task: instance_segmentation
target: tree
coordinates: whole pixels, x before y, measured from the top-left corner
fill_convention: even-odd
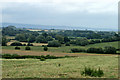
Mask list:
[[[54,39],[50,36],[47,36],[46,39],[48,41],[52,41]]]
[[[64,37],[64,42],[67,43],[65,42],[70,42],[70,39],[68,37]]]
[[[43,32],[42,35],[43,36],[46,38],[48,35],[46,32]]]
[[[7,46],[7,42],[8,42],[6,38],[7,37],[2,37],[2,46]]]
[[[22,43],[18,42],[14,42],[9,45],[13,46],[23,46]]]
[[[49,41],[48,43],[48,47],[60,47],[62,45],[56,40],[52,41]]]
[[[87,38],[77,38],[76,40],[76,44],[82,46],[88,45],[89,44],[89,40],[88,42]]]
[[[44,46],[44,51],[47,51],[48,50],[47,46]]]
[[[17,34],[15,37],[15,39],[21,42],[27,42],[28,35],[24,34]]]
[[[115,54],[116,52],[116,48],[115,48],[111,46],[106,46],[104,49],[104,53],[107,54]]]
[[[28,40],[29,43],[31,43],[35,41],[36,39],[35,40],[36,37],[32,35],[30,35],[27,40]]]
[[[55,38],[57,40],[62,44],[64,43],[64,37],[60,35],[56,35]]]
[[[37,43],[47,43],[47,41],[44,36],[41,35],[37,37],[36,40]]]

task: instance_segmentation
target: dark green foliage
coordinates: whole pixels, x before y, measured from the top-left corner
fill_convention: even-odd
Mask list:
[[[23,34],[17,34],[15,37],[15,39],[21,42],[27,42],[27,39],[29,34],[21,33]]]
[[[87,51],[89,53],[103,53],[103,49],[101,48],[88,48]]]
[[[16,46],[15,49],[16,50],[20,50],[20,47]]]
[[[37,43],[47,43],[47,41],[45,37],[41,35],[37,37],[36,40]]]
[[[23,44],[23,46],[26,46],[26,44]]]
[[[29,43],[28,42],[27,46],[33,46],[33,44]]]
[[[62,45],[56,40],[52,41],[49,41],[48,43],[48,47],[60,47]]]
[[[70,50],[74,53],[77,52],[85,52],[85,50],[83,49],[78,48],[74,48]]]
[[[6,37],[2,37],[2,46],[7,46],[7,45],[8,39],[7,41]],[[1,42],[0,41],[0,43],[1,43]]]
[[[42,58],[47,59],[51,59],[64,58],[62,57],[58,57],[49,55],[43,56],[45,55],[37,56],[27,55],[23,55],[11,54],[2,54],[2,58],[9,59],[23,59],[28,58],[41,59]]]
[[[47,51],[48,50],[47,46],[44,46],[44,51]]]
[[[50,36],[47,36],[46,39],[48,41],[52,41],[54,39]]]
[[[70,42],[70,39],[68,37],[64,37],[64,42],[67,43],[65,42]]]
[[[31,43],[36,41],[36,37],[33,35],[31,33],[27,39],[28,42]]]
[[[111,46],[106,46],[104,49],[104,53],[107,54],[115,54],[116,52],[116,48],[115,48]]]
[[[70,46],[70,43],[66,43],[65,46]]]
[[[81,75],[89,76],[94,77],[102,77],[104,74],[102,69],[101,71],[100,67],[97,71],[97,69],[94,69],[89,67],[85,67],[84,71],[82,71]]]
[[[27,47],[26,45],[25,50],[31,50],[31,49],[28,45]]]
[[[45,61],[46,59],[45,58],[41,58],[40,61]]]
[[[42,35],[43,36],[46,38],[48,35],[46,32],[43,32]]]
[[[64,36],[60,35],[56,35],[55,38],[57,40],[62,44],[64,43]]]
[[[23,46],[22,43],[18,42],[14,42],[9,45],[13,46]]]
[[[76,45],[84,46],[89,44],[89,43],[88,39],[84,38],[77,38],[76,41]]]

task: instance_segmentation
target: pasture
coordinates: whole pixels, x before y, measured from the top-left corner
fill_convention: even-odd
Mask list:
[[[74,48],[80,48],[87,49],[91,47],[100,47],[104,48],[106,46],[112,46],[116,48],[117,50],[118,48],[118,41],[114,41],[116,42],[108,42],[100,43],[92,44],[85,46],[76,46],[72,45],[70,46],[66,46],[62,45],[61,47],[48,47],[48,52],[52,52],[61,53],[71,53],[71,49]],[[31,46],[31,51],[44,52],[43,47],[39,45],[40,46]],[[6,50],[6,49],[10,50],[14,50],[15,46],[3,46],[2,49]],[[25,46],[22,46],[20,47],[23,52],[25,50]],[[33,45],[36,44],[37,45],[42,43],[33,43]],[[42,45],[44,45],[43,43]],[[45,45],[47,45],[46,43]]]
[[[89,76],[87,76],[81,75],[81,71],[83,70],[85,66],[87,66],[98,69],[99,67],[104,71],[104,75],[103,78],[117,78],[118,76],[118,56],[116,55],[112,56],[82,56],[69,58],[53,59],[48,59],[45,61],[41,61],[38,59],[3,59],[2,64],[2,74],[3,78],[89,78]],[[60,66],[57,65],[61,64],[60,65]]]

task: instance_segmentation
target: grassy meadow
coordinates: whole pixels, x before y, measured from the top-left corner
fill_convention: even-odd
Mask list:
[[[54,59],[48,59],[45,61],[41,61],[38,59],[3,59],[2,64],[2,73],[3,78],[91,78],[88,76],[81,75],[81,70],[82,72],[86,65],[87,66],[98,69],[100,67],[104,72],[104,78],[117,78],[118,76],[118,57],[117,55],[115,56],[84,56],[68,58]],[[60,65],[60,66],[57,65],[61,64]]]

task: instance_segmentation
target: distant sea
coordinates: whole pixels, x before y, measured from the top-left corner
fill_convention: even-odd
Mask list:
[[[77,27],[71,26],[73,27],[69,26],[62,26],[48,25],[41,25],[31,24],[27,24],[13,23],[2,23],[2,26],[0,26],[1,27],[14,26],[18,28],[22,28],[31,29],[43,29],[41,30],[48,29],[56,29],[69,30],[87,30],[100,31],[118,31],[118,29],[112,29],[108,28],[110,29],[104,28],[98,28],[100,27],[96,28],[85,27],[79,26],[81,27]]]

